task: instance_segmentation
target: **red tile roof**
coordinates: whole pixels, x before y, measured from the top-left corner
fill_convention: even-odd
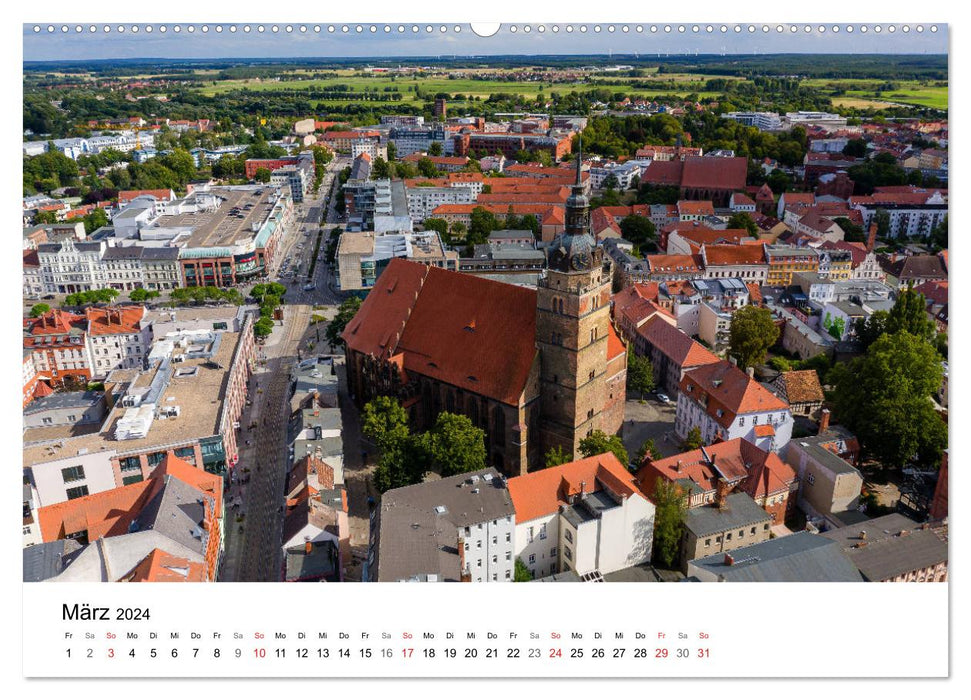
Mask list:
[[[580,493],[582,483],[584,494],[599,491],[605,486],[621,498],[640,493],[632,476],[612,452],[594,456],[509,479],[507,485],[516,514],[516,523],[523,523],[557,512],[560,506],[569,504],[569,497]]]
[[[729,265],[750,265],[767,264],[763,246],[719,245],[704,245],[703,254],[706,266]]]
[[[765,388],[737,367],[726,361],[721,361],[689,370],[680,382],[680,390],[686,397],[699,403],[704,395],[708,398],[704,411],[723,427],[729,427],[737,415],[788,409],[788,404]],[[718,410],[722,410],[722,416],[718,415]]]
[[[682,238],[700,245],[723,244],[740,244],[744,238],[749,238],[750,234],[747,229],[714,229],[699,225],[695,222],[680,222],[664,228],[672,232],[677,232]]]
[[[699,343],[693,340],[685,333],[661,317],[653,317],[637,330],[637,334],[643,337],[647,343],[656,348],[678,366],[685,369],[720,362],[719,358],[709,351]]]
[[[607,358],[608,362],[620,356],[626,352],[626,347],[620,338],[612,323],[608,327],[608,337]]]
[[[770,437],[775,435],[775,431],[772,425],[766,424],[762,424],[764,425],[759,425],[754,428],[753,432],[756,437]]]
[[[402,356],[403,368],[511,405],[518,404],[537,352],[535,345],[535,317],[536,291],[395,258],[382,274],[342,336],[351,350],[388,359],[395,355]]]
[[[651,272],[699,272],[703,270],[703,261],[699,255],[649,255],[646,257]]]
[[[138,306],[125,306],[127,307],[86,308],[85,313],[88,323],[88,331],[91,336],[122,334],[131,334],[140,332],[140,323],[145,313],[144,307]]]
[[[914,288],[914,291],[924,295],[928,302],[937,305],[942,305],[948,302],[948,280],[932,280],[921,284]]]
[[[694,156],[689,156],[684,161],[684,167],[681,179],[681,186],[690,188],[731,189],[743,189],[746,181],[748,160],[746,157],[733,157],[729,158]]]
[[[816,370],[800,370],[784,372],[780,375],[780,379],[783,384],[787,399],[790,404],[813,402],[822,402],[825,398]]]
[[[155,548],[127,574],[118,580],[124,582],[206,582],[206,577],[205,565],[201,562],[192,561]]]
[[[130,525],[147,501],[154,484],[148,480],[43,507],[37,510],[44,543],[64,538],[68,534],[86,531],[88,541],[92,542],[101,537],[127,534]]]

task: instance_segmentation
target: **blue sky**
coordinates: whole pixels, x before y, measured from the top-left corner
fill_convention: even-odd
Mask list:
[[[598,34],[588,22],[585,33],[576,29],[568,34],[563,23],[555,34],[547,23],[545,33],[538,32],[534,23],[527,34],[523,25],[504,25],[496,35],[488,38],[477,37],[466,24],[457,34],[452,23],[444,34],[436,24],[430,34],[422,24],[416,34],[408,24],[401,34],[395,24],[387,35],[381,23],[372,34],[367,23],[360,34],[349,24],[350,33],[343,35],[339,24],[332,35],[324,24],[316,34],[311,24],[303,34],[296,23],[288,34],[283,23],[274,34],[267,23],[261,35],[252,23],[250,33],[243,33],[241,23],[234,34],[225,23],[222,32],[215,32],[216,24],[207,24],[208,32],[202,33],[200,22],[190,34],[185,24],[177,34],[170,23],[163,34],[156,23],[149,34],[142,23],[134,34],[129,23],[121,34],[113,23],[109,33],[102,32],[103,23],[94,34],[86,24],[78,34],[73,23],[65,34],[58,23],[50,34],[45,23],[36,34],[31,23],[24,26],[24,61],[129,58],[227,58],[412,56],[518,54],[522,55],[636,53],[643,55],[697,53],[705,54],[794,53],[874,53],[947,54],[947,26],[942,24],[932,33],[926,24],[923,32],[917,32],[914,24],[906,34],[899,23],[892,34],[885,23],[878,34],[872,24],[864,34],[856,24],[851,34],[843,23],[836,34],[828,24],[825,32],[804,32],[805,25],[784,26],[782,33],[772,24],[769,32],[763,32],[759,24],[753,34],[745,24],[737,34],[732,24],[724,34],[717,23],[710,35],[702,24],[696,34],[689,23],[682,34],[674,24],[669,34],[659,24],[656,34],[650,31],[651,24],[628,24],[629,31],[623,34],[619,23],[611,34],[603,23]]]

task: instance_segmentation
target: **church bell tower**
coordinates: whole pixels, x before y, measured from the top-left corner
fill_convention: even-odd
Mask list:
[[[604,268],[603,253],[590,233],[589,201],[581,181],[582,141],[577,155],[576,180],[566,204],[566,229],[552,241],[548,249],[545,275],[540,278],[537,289],[536,340],[541,356],[540,384],[541,404],[541,433],[544,453],[556,445],[579,459],[579,442],[594,430],[603,429],[603,414],[607,398],[606,375],[610,316],[609,307],[611,284],[609,271]]]

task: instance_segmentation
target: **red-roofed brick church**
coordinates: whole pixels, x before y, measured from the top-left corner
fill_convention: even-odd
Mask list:
[[[551,244],[546,273],[534,290],[397,259],[391,261],[344,332],[349,387],[359,407],[378,394],[398,397],[417,429],[431,427],[441,410],[463,414],[485,430],[488,459],[502,472],[513,476],[544,467],[544,452],[555,446],[577,455],[580,441],[594,430],[617,434],[623,424],[626,378],[626,349],[610,322],[611,278],[589,229],[589,206],[577,170],[577,180],[567,201],[565,230]]]

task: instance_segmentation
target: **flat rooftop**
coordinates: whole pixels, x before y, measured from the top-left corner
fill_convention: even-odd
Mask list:
[[[216,210],[207,212],[202,211],[163,216],[158,219],[157,226],[165,228],[191,228],[192,232],[187,241],[187,246],[191,248],[223,247],[230,246],[254,237],[273,209],[273,203],[269,200],[277,193],[274,188],[268,186],[259,189],[251,190],[234,190],[215,188],[209,192],[223,200]]]
[[[212,358],[188,359],[179,363],[174,363],[171,381],[158,402],[158,407],[180,406],[180,416],[173,418],[156,418],[144,438],[121,440],[115,439],[115,427],[127,409],[119,404],[111,411],[99,431],[75,436],[49,436],[49,430],[43,428],[24,431],[23,466],[76,456],[80,449],[92,453],[104,450],[113,450],[119,453],[140,452],[151,447],[182,443],[218,434],[220,417],[234,353],[241,337],[240,333],[224,332],[218,350]],[[157,369],[138,375],[129,387],[148,387]],[[177,376],[195,366],[197,371],[190,376]]]

